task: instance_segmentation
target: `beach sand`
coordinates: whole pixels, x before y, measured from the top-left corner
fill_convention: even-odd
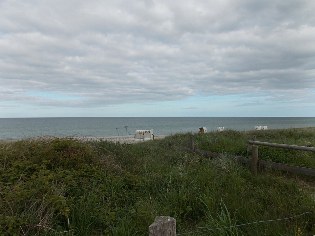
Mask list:
[[[47,136],[35,137],[31,138],[15,139],[1,139],[0,142],[4,143],[9,142],[14,142],[24,140],[51,140],[61,138],[70,139],[74,139],[80,141],[86,142],[87,141],[107,141],[117,143],[123,143],[130,144],[142,142],[151,140],[149,139],[135,139],[133,135],[131,136],[106,136],[102,137],[88,136],[69,136],[65,137]],[[155,135],[154,139],[157,140],[162,139],[166,137],[166,135]]]
[[[72,137],[70,138],[76,139],[80,141],[107,141],[117,143],[125,143],[130,144],[142,142],[151,140],[149,139],[135,139],[134,136],[118,136],[100,137],[96,137],[83,136],[79,137]],[[165,138],[167,136],[163,135],[156,135],[154,139],[156,140]]]

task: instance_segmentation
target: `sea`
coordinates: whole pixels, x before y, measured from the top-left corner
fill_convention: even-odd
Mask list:
[[[253,130],[257,126],[268,126],[268,129],[296,128],[307,127],[315,127],[315,117],[93,117],[71,117],[63,118],[0,118],[0,140],[11,140],[40,137],[44,136],[63,137],[101,137],[134,135],[136,130],[145,130],[143,129],[153,130],[155,135],[169,135],[179,133],[198,132],[200,127],[206,127],[208,131],[212,131],[217,130],[217,127],[224,127],[226,131],[228,129],[243,131]]]

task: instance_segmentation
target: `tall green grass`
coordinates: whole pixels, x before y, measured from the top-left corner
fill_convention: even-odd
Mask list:
[[[182,149],[188,145],[190,135],[176,135],[157,141],[144,142],[134,145],[105,142],[94,142],[84,143],[69,139],[38,140],[34,141],[27,140],[9,143],[0,143],[0,235],[147,235],[149,226],[157,215],[167,215],[177,218],[177,232],[182,235],[306,235],[315,232],[315,203],[314,194],[304,187],[309,184],[298,178],[288,178],[281,174],[263,173],[257,176],[252,176],[249,170],[237,164],[230,154],[246,154],[246,140],[251,134],[229,131],[222,133],[217,133],[194,137],[199,147],[222,153],[221,157],[211,160]],[[235,226],[243,223],[282,218],[303,213],[304,212],[313,212],[294,219],[239,227]],[[278,136],[288,140],[286,131]],[[308,141],[310,136],[303,136],[303,131],[300,137]],[[276,131],[270,131],[272,135],[276,136]],[[253,135],[266,135],[261,132]]]
[[[315,147],[315,128],[307,128],[303,129],[270,130],[243,132],[229,130],[222,132],[213,132],[202,135],[195,136],[195,141],[198,148],[214,152],[231,154],[232,155],[238,155],[247,156],[250,154],[247,149],[247,141],[255,139],[256,140],[267,142],[305,146],[311,146]],[[265,147],[259,146],[259,157],[262,159],[282,163],[305,167],[315,168],[315,152],[298,151],[281,149],[282,148]]]

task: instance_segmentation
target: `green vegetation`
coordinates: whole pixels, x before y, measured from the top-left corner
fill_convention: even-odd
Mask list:
[[[221,153],[221,157],[210,160],[185,150],[189,141],[189,134],[172,136],[164,139],[131,145],[106,142],[81,142],[69,139],[33,140],[0,143],[0,235],[148,235],[148,227],[157,215],[169,215],[177,219],[177,232],[181,235],[307,235],[315,232],[315,211],[314,180],[267,171],[253,177],[248,169],[236,163],[230,154],[247,155],[246,140],[255,136],[257,140],[315,146],[315,130],[304,130],[286,130],[250,132],[241,132],[229,131],[193,136],[199,148]],[[308,154],[297,160],[292,161],[288,158],[294,158],[295,152],[281,152],[266,149],[261,151],[265,158],[284,162],[301,164],[314,168],[314,156]],[[296,215],[301,215],[295,218],[238,226],[242,224],[263,220],[281,219]]]
[[[302,129],[268,130],[260,131],[241,132],[230,130],[221,133],[215,132],[209,133],[206,135],[200,135],[195,138],[198,148],[205,150],[221,153],[225,153],[235,155],[248,156],[247,145],[247,141],[255,139],[261,141],[275,143],[315,147],[315,128],[308,128]],[[287,150],[279,148],[265,147],[259,146],[259,158],[276,162],[305,167],[314,168],[315,170],[315,153],[313,152]]]

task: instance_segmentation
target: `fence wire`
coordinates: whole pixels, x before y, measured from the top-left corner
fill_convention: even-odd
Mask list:
[[[235,225],[222,227],[208,228],[210,227],[196,227],[200,230],[177,234],[177,236],[183,235],[187,235],[203,231],[214,231],[228,229],[236,228],[245,226],[257,224],[274,222],[290,220],[301,217],[305,215],[312,214],[312,212],[305,212],[300,214],[299,214],[288,217],[281,218],[275,219],[266,220],[262,220],[251,222],[243,223]]]

